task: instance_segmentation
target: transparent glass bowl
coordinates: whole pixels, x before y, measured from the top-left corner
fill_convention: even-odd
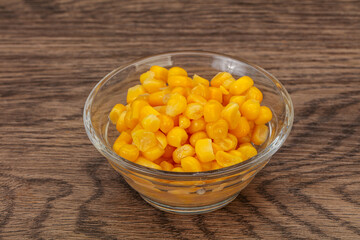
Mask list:
[[[210,52],[188,51],[186,52],[171,52],[152,56],[135,61],[112,71],[95,86],[86,100],[83,117],[85,128],[89,138],[98,151],[108,160],[112,167],[122,175],[129,185],[139,193],[145,201],[162,210],[170,212],[186,214],[197,214],[212,211],[222,207],[231,202],[251,181],[258,172],[265,166],[272,156],[281,146],[289,135],[293,122],[293,107],[291,99],[288,93],[281,83],[273,76],[261,68],[244,60]],[[224,71],[231,73],[235,79],[245,75],[250,76],[254,81],[256,86],[263,92],[264,98],[262,104],[270,107],[273,113],[273,118],[269,124],[270,133],[267,141],[258,148],[258,155],[244,162],[228,167],[212,171],[192,173],[186,173],[161,171],[144,167],[122,158],[115,153],[112,148],[113,143],[119,134],[109,121],[108,116],[113,106],[118,103],[126,103],[127,88],[139,84],[139,76],[148,70],[153,64],[168,68],[175,66],[180,66],[187,70],[190,77],[195,73],[210,80],[216,73]]]

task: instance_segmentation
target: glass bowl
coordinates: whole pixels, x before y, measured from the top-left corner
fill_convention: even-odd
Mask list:
[[[261,68],[242,59],[215,53],[195,51],[187,51],[185,52],[173,52],[156,55],[137,60],[114,70],[104,77],[93,89],[87,99],[84,108],[83,118],[86,131],[89,138],[95,147],[109,162],[114,169],[121,174],[129,185],[139,193],[144,200],[155,207],[165,211],[184,214],[196,214],[208,212],[221,208],[231,202],[251,181],[255,176],[268,162],[272,156],[281,146],[289,135],[293,122],[293,106],[290,96],[282,84],[273,76]],[[114,126],[109,122],[108,115],[114,105],[118,103],[126,104],[127,89],[139,83],[139,75],[149,70],[152,65],[157,65],[168,68],[175,66],[179,66],[187,70],[190,77],[195,73],[210,80],[216,73],[224,71],[231,73],[235,79],[245,75],[250,76],[254,81],[256,86],[263,92],[264,98],[262,104],[270,107],[273,113],[273,119],[268,124],[270,130],[268,138],[258,149],[258,154],[254,157],[235,165],[217,170],[202,172],[173,172],[157,170],[145,167],[124,159],[115,153],[112,148],[113,143],[119,134]]]

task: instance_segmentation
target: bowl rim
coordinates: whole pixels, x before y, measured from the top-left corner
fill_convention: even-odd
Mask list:
[[[212,179],[232,175],[240,172],[262,163],[271,157],[283,144],[289,135],[293,124],[294,116],[294,110],[292,101],[290,95],[280,81],[271,74],[259,66],[244,59],[214,52],[206,51],[199,51],[174,51],[157,54],[141,58],[122,65],[109,73],[96,84],[88,96],[85,103],[83,113],[83,120],[86,132],[90,140],[95,147],[104,157],[131,172],[134,172],[151,177],[172,180],[191,181],[205,179]],[[122,158],[104,144],[94,129],[91,119],[91,107],[94,98],[103,85],[115,75],[121,71],[133,65],[148,61],[152,58],[178,56],[180,55],[193,55],[225,58],[246,64],[258,71],[268,79],[273,82],[282,96],[286,110],[285,111],[285,119],[283,125],[275,139],[264,149],[255,156],[243,162],[227,167],[221,168],[216,170],[199,172],[173,172],[153,169],[143,166]]]

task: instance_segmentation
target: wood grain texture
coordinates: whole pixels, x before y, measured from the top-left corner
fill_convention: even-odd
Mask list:
[[[0,0],[0,239],[360,239],[360,61],[360,1],[258,1],[174,1],[46,0]],[[293,130],[287,142],[237,199],[226,207],[213,213],[196,216],[180,216],[161,212],[146,204],[107,163],[91,144],[85,133],[82,121],[82,109],[88,94],[97,81],[117,66],[137,58],[172,50],[208,50],[242,57],[263,67],[279,78],[291,94],[295,109],[295,120]]]

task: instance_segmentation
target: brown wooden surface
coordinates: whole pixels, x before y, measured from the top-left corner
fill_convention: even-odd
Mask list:
[[[0,239],[360,239],[360,67],[360,1],[354,1],[202,1],[146,1],[0,0]],[[265,68],[279,78],[291,94],[295,109],[295,120],[293,130],[287,142],[237,199],[225,208],[212,213],[196,216],[179,216],[158,211],[144,202],[107,163],[91,144],[85,133],[82,120],[82,110],[86,97],[97,81],[114,68],[137,58],[172,50],[208,50],[242,57]]]

